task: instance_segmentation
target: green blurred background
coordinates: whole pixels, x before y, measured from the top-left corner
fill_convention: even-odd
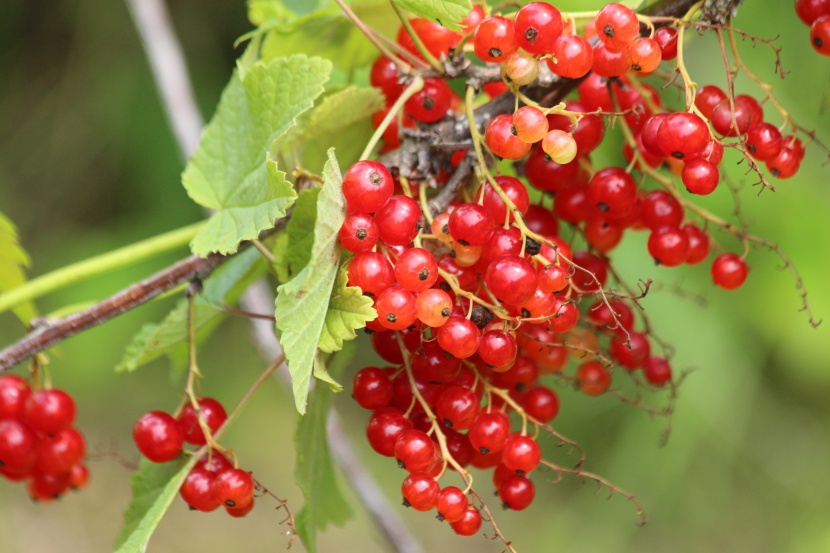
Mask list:
[[[775,256],[761,250],[750,253],[751,275],[744,289],[730,294],[712,288],[706,266],[671,270],[655,269],[645,251],[645,235],[629,237],[613,256],[628,280],[651,277],[660,283],[644,302],[657,333],[676,346],[675,369],[694,369],[681,389],[668,446],[657,446],[666,423],[608,397],[586,398],[563,388],[557,429],[581,443],[588,453],[587,467],[635,493],[648,512],[649,524],[639,527],[632,505],[570,479],[549,486],[537,475],[537,502],[525,513],[502,513],[498,523],[521,551],[690,551],[805,552],[830,551],[830,343],[826,326],[810,329],[792,279]],[[0,210],[14,219],[34,260],[32,276],[197,220],[202,216],[178,183],[182,164],[161,108],[139,40],[124,2],[4,0],[0,8]],[[121,465],[138,459],[129,434],[133,421],[146,410],[174,408],[181,385],[162,360],[128,376],[113,371],[125,345],[142,323],[160,318],[173,303],[167,300],[148,305],[63,344],[52,358],[54,384],[69,390],[79,400],[79,425],[90,443],[92,480],[88,489],[46,506],[30,503],[22,486],[0,481],[0,552],[108,551],[129,498],[129,469]],[[823,287],[830,265],[829,170],[819,149],[810,147],[800,174],[759,197],[733,156],[723,162],[731,179],[742,187],[742,209],[754,232],[780,243],[802,273],[816,317],[830,318],[830,288]],[[744,44],[745,59],[768,81],[795,118],[830,142],[830,114],[818,115],[830,72],[830,60],[815,55],[789,1],[753,1],[742,7],[737,25],[761,37],[779,37],[787,79],[776,79],[769,48]],[[243,1],[176,0],[169,2],[174,24],[185,50],[202,112],[209,117],[239,53],[231,44],[249,28]],[[275,382],[261,390],[227,438],[244,465],[297,512],[303,500],[292,479],[294,413],[289,394]],[[177,500],[148,548],[155,552],[281,551],[287,541],[280,512],[258,507],[247,519],[191,513]],[[234,404],[263,366],[253,350],[246,321],[234,318],[200,354],[205,393]],[[38,302],[43,313],[105,296],[187,254],[184,250],[58,292]],[[401,474],[388,459],[372,454],[361,435],[367,417],[343,394],[336,401],[360,455],[396,506]],[[457,537],[430,517],[397,508],[426,551],[501,551],[497,543]],[[358,505],[354,521],[321,535],[320,551],[383,551],[388,549]],[[690,71],[699,84],[726,82],[714,36],[704,36],[687,51]],[[725,216],[733,210],[728,191],[723,189],[699,203]],[[21,326],[8,314],[0,316],[0,345],[21,336]],[[560,1],[561,9],[590,9],[602,2]],[[669,291],[676,287],[705,299],[705,306]],[[759,94],[743,78],[738,78],[738,90]],[[716,236],[727,249],[739,248],[733,238]],[[550,446],[549,455],[565,464],[570,459]],[[620,163],[610,139],[606,161]],[[480,476],[481,492],[490,493],[489,476]],[[659,394],[648,397],[659,406],[667,400]]]

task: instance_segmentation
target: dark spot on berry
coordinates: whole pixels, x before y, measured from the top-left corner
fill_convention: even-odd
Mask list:
[[[360,240],[362,240],[366,238],[368,234],[367,230],[362,228],[358,229],[357,229],[355,233],[355,237]]]
[[[774,167],[770,169],[770,173],[775,177],[778,177],[780,174],[780,170]]]
[[[450,309],[445,307],[441,312],[441,315],[445,317],[449,317],[451,313],[451,311]]]
[[[525,250],[527,254],[533,256],[539,254],[541,250],[541,244],[530,237],[526,237],[525,242]]]
[[[487,448],[485,447],[481,447],[480,446],[479,451],[481,454],[482,455],[486,455],[491,451]]]
[[[411,507],[410,503],[405,499],[403,499],[402,505],[407,508]]]
[[[407,468],[406,467],[405,463],[401,460],[398,459],[397,462],[399,468],[403,469]]]
[[[441,282],[439,285],[440,288],[444,291],[449,293],[452,289],[450,285],[446,282]]]
[[[363,331],[364,329],[365,334],[370,335],[371,335],[375,333],[375,331],[367,327],[364,327]]]
[[[418,276],[419,280],[424,281],[428,278],[429,274],[429,273],[428,269],[424,268],[418,274]]]
[[[444,224],[442,228],[442,233],[447,234],[449,234],[448,224]]]
[[[523,476],[525,475],[525,471],[521,470],[516,470],[516,474],[519,476]]]
[[[756,153],[756,149],[755,145],[750,143],[747,146],[748,151],[752,154],[754,154]]]
[[[453,250],[451,250],[448,254],[450,258],[455,259],[456,257],[456,252]]]
[[[450,419],[446,418],[444,418],[443,421],[446,427],[452,428],[453,426],[452,422]]]
[[[435,106],[435,102],[433,98],[428,96],[423,99],[422,103],[422,107],[427,110],[432,110]]]
[[[470,245],[471,244],[467,241],[462,239],[463,240],[458,240],[458,241],[461,245],[465,246],[465,247]]]
[[[510,128],[510,132],[513,136],[517,136],[517,131],[514,125],[511,125]]]
[[[382,184],[383,180],[383,176],[380,173],[376,172],[372,172],[369,177],[369,179],[370,183],[377,186],[378,185]]]
[[[492,58],[498,58],[502,56],[503,52],[498,48],[493,47],[495,48],[491,48],[488,52],[488,55]]]
[[[602,31],[607,37],[612,38],[615,36],[615,31],[614,27],[610,24],[607,24],[603,29]]]
[[[641,66],[637,64],[632,64],[632,69],[636,71],[641,71]]]
[[[229,499],[224,502],[225,505],[229,507],[236,507],[236,503],[232,500]]]
[[[526,308],[522,308],[521,313],[523,318],[530,318],[531,314]]]
[[[684,159],[685,156],[684,156],[683,152],[678,151],[674,151],[671,155],[677,159],[681,159],[680,160]]]
[[[392,323],[396,322],[396,315],[393,313],[387,313],[386,318],[387,321]]]
[[[609,211],[610,211],[610,206],[604,202],[599,202],[596,204],[599,211],[605,213]]]
[[[445,520],[443,516],[439,513],[440,514],[437,514],[435,518],[441,522],[443,522]]]
[[[813,40],[813,44],[818,48],[822,48],[823,46],[823,41],[820,37],[816,36]]]
[[[537,37],[539,32],[535,29],[531,27],[532,28],[528,28],[525,32],[525,39],[530,42],[533,43]]]
[[[493,313],[488,309],[480,305],[475,305],[472,310],[470,320],[480,329],[485,327],[494,317]]]

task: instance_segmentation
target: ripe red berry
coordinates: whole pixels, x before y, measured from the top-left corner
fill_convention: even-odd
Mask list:
[[[517,473],[522,475],[527,474],[534,470],[539,464],[541,460],[541,451],[538,444],[532,437],[518,433],[513,433],[506,441],[502,450],[502,463],[509,468]]]
[[[510,420],[507,415],[500,411],[494,411],[486,412],[482,411],[478,415],[471,426],[468,432],[469,441],[474,450],[484,455],[491,453],[498,453],[502,450],[506,441],[510,434]]]
[[[767,161],[773,159],[780,151],[783,145],[782,136],[778,128],[771,124],[764,122],[752,124],[747,132],[746,143],[747,150],[752,157],[760,161]]]
[[[810,30],[810,41],[815,51],[824,56],[830,56],[830,14],[818,18],[813,23]]]
[[[527,415],[543,423],[549,423],[556,417],[559,411],[559,400],[557,394],[551,389],[545,386],[536,386],[521,395],[520,402]]]
[[[449,110],[452,100],[452,92],[448,85],[443,79],[433,78],[426,78],[424,82],[423,88],[406,101],[404,108],[404,112],[416,120],[425,123],[433,123],[444,117]]]
[[[378,322],[384,327],[390,330],[401,330],[409,327],[417,321],[417,311],[415,299],[412,293],[402,288],[396,286],[392,286],[380,293],[376,299],[374,306],[378,314]]]
[[[60,473],[47,473],[35,471],[27,483],[27,487],[30,497],[35,501],[49,502],[57,499],[69,489],[70,485],[70,475],[68,472]]]
[[[26,381],[22,378],[16,375],[9,374],[0,376],[0,419],[22,419],[27,401],[31,395],[31,391]]]
[[[653,231],[650,235],[648,241],[648,250],[650,255],[659,263],[668,267],[674,267],[683,264],[689,255],[689,247],[688,240],[685,233],[678,227],[662,227]]]
[[[593,47],[593,57],[592,70],[597,76],[608,78],[621,77],[631,68],[631,64],[627,49],[620,51],[611,50],[605,43],[597,42]]]
[[[503,479],[498,489],[498,494],[504,508],[519,511],[528,507],[533,501],[535,494],[535,488],[531,480],[523,476],[515,475],[510,475]]]
[[[659,45],[661,49],[661,54],[662,60],[667,61],[675,59],[677,56],[678,43],[677,45],[677,30],[672,27],[666,26],[657,29],[654,35],[654,39]]]
[[[22,420],[32,431],[41,434],[50,434],[71,427],[76,417],[76,404],[69,394],[62,390],[56,389],[34,391],[26,402]]]
[[[657,138],[660,147],[665,155],[670,155],[678,159],[694,158],[708,146],[711,138],[708,126],[700,117],[695,114],[686,112],[676,112],[669,115],[665,118],[658,131]]]
[[[417,472],[407,476],[403,482],[401,488],[405,506],[411,507],[418,511],[429,511],[435,506],[440,487],[433,477],[423,472]]]
[[[412,428],[412,422],[404,416],[403,412],[394,408],[384,408],[375,412],[368,422],[366,432],[368,441],[372,448],[378,453],[384,456],[390,457],[394,456],[395,446],[397,440],[405,430]],[[407,403],[406,408],[410,407]]]
[[[482,518],[478,510],[471,506],[470,506],[464,514],[464,517],[460,520],[450,524],[456,534],[464,536],[471,536],[476,534],[480,530],[482,523]]]
[[[446,426],[458,431],[467,430],[472,424],[479,412],[480,408],[480,399],[473,391],[462,386],[454,385],[446,388],[439,396],[436,403],[436,413],[438,417]]]
[[[771,159],[765,163],[769,172],[775,177],[781,179],[786,179],[791,177],[797,173],[804,155],[804,148],[800,141],[792,136],[782,137],[782,146],[778,153]]]
[[[195,445],[203,445],[207,442],[202,429],[199,423],[197,412],[190,403],[187,403],[178,416],[178,420],[181,427],[185,434],[185,442]],[[223,406],[216,400],[212,398],[199,398],[198,403],[202,418],[212,433],[217,431],[224,423],[227,418],[227,414]]]
[[[738,288],[743,285],[748,275],[749,270],[747,264],[738,254],[726,253],[718,256],[714,261],[711,268],[711,274],[714,283],[725,290],[733,290]]]
[[[617,167],[608,167],[599,171],[594,175],[589,184],[590,199],[599,211],[615,218],[627,215],[637,203],[637,185],[633,178],[624,169]]]
[[[548,120],[544,113],[538,108],[534,106],[522,106],[512,115],[512,122],[518,138],[522,141],[531,144],[538,142],[544,137],[548,130]]]
[[[43,472],[56,473],[69,472],[73,466],[82,461],[86,451],[85,442],[81,434],[74,428],[68,428],[49,435],[42,436],[38,439],[36,469]]]
[[[451,315],[443,325],[437,329],[437,340],[439,344],[446,352],[459,359],[465,359],[471,356],[478,350],[481,338],[481,334],[479,328],[470,320],[462,316],[456,315]]]
[[[672,374],[670,365],[666,359],[662,357],[649,357],[644,364],[644,374],[647,380],[652,384],[656,386],[662,386],[671,380]]]
[[[706,85],[699,90],[695,97],[695,105],[705,118],[711,119],[714,108],[727,98],[725,92],[720,88],[714,85]]]
[[[523,6],[516,14],[514,21],[514,27],[515,39],[519,47],[532,54],[541,55],[553,53],[554,42],[562,35],[563,25],[562,16],[558,9],[546,2],[532,2]]]
[[[392,399],[393,394],[391,381],[387,372],[379,368],[373,367],[367,367],[358,371],[353,380],[352,394],[354,398],[361,407],[371,410],[376,410],[387,406]]]
[[[830,1],[826,0],[795,0],[795,9],[798,16],[806,26],[811,26],[819,17],[830,15]]]
[[[28,472],[36,458],[37,436],[29,427],[19,421],[11,419],[0,420],[0,466],[12,472],[23,473]]]
[[[435,57],[440,59],[442,55],[449,58],[449,50],[454,47],[461,39],[461,35],[444,27],[439,24],[423,18],[411,18],[409,22],[416,35],[420,38],[427,50]],[[415,44],[405,27],[401,26],[397,36],[397,42],[408,51],[419,58],[423,59],[421,54]]]
[[[720,179],[720,172],[716,165],[701,157],[688,160],[684,163],[681,175],[681,179],[688,191],[693,194],[702,195],[707,195],[713,192],[718,186]]]
[[[362,212],[354,211],[347,214],[339,232],[339,239],[344,248],[353,253],[359,253],[371,251],[377,242],[379,237],[378,229],[372,216]]]
[[[171,461],[181,453],[185,435],[177,420],[167,413],[160,411],[151,411],[139,418],[133,428],[133,438],[140,452],[148,459],[153,462],[160,463]]]
[[[685,262],[692,265],[700,263],[708,257],[709,251],[709,238],[700,228],[695,225],[690,223],[681,227],[686,234],[689,244],[689,255]]]
[[[597,15],[594,25],[599,38],[611,51],[622,52],[639,34],[639,22],[634,12],[629,8],[618,3],[609,3]]]
[[[578,388],[587,395],[596,396],[603,394],[608,388],[611,382],[611,376],[606,367],[597,361],[589,361],[579,366],[577,372],[576,377]]]
[[[555,43],[553,49],[553,58],[547,60],[547,64],[552,72],[566,78],[577,79],[583,77],[592,69],[594,53],[590,43],[583,37],[576,35],[562,35]]]
[[[752,113],[750,105],[745,102],[742,102],[738,97],[733,100],[734,106],[734,111],[732,108],[729,99],[725,99],[716,105],[712,112],[710,119],[713,128],[719,135],[732,137],[745,135],[752,122]]]
[[[253,499],[245,505],[238,507],[233,507],[225,506],[225,510],[227,514],[234,518],[241,518],[246,516],[253,508],[255,504],[255,500]]]
[[[448,230],[453,239],[465,246],[480,246],[487,242],[492,235],[495,225],[493,218],[485,207],[476,203],[465,203],[456,207],[450,215],[448,223]]]
[[[530,150],[531,144],[523,141],[518,137],[518,133],[513,124],[513,116],[509,114],[501,114],[490,120],[485,129],[485,142],[488,148],[497,156],[505,159],[518,160],[525,156]]]
[[[483,20],[476,29],[473,41],[475,54],[484,61],[490,63],[498,63],[503,61],[511,54],[517,50],[519,46],[515,39],[514,26],[512,21],[500,16],[492,16]]]
[[[436,500],[436,509],[441,519],[450,523],[455,523],[464,519],[470,503],[462,490],[454,486],[448,486],[441,489],[438,493]]]
[[[511,305],[520,305],[533,295],[537,287],[538,282],[536,271],[530,262],[522,257],[515,255],[505,255],[495,260],[488,266],[485,278],[485,283],[487,287],[497,298]]]
[[[397,65],[386,57],[381,56],[376,59],[371,68],[370,75],[370,84],[374,87],[380,88],[386,98],[387,103],[392,103],[400,96],[405,88],[404,84],[400,82]]]
[[[73,466],[69,472],[70,482],[70,487],[74,490],[79,490],[83,488],[88,484],[90,476],[89,475],[89,471],[85,465],[79,463]]]
[[[230,468],[217,473],[213,482],[212,487],[213,497],[218,503],[228,507],[242,507],[253,501],[254,483],[250,474],[242,469]]]
[[[661,48],[657,41],[648,37],[639,37],[632,42],[628,47],[628,57],[631,69],[641,74],[647,74],[656,70],[663,58]]]
[[[204,468],[194,468],[187,475],[180,489],[180,495],[190,508],[196,510],[204,512],[211,512],[219,507],[219,501],[213,496],[213,484],[217,474]]]
[[[368,213],[374,213],[383,207],[392,195],[394,190],[394,182],[390,172],[383,164],[375,161],[363,160],[352,165],[343,177],[343,193],[350,208],[357,211]]]
[[[650,344],[647,338],[644,334],[637,332],[629,332],[628,337],[624,334],[618,334],[613,337],[609,346],[609,352],[614,359],[627,369],[632,370],[643,366],[650,354]]]
[[[394,448],[394,455],[400,467],[405,469],[411,473],[417,473],[426,470],[432,462],[434,458],[436,449],[433,441],[424,431],[416,429],[407,429],[402,432],[396,441]]]
[[[403,195],[393,195],[383,207],[375,215],[375,221],[378,227],[379,238],[388,245],[397,246],[409,245],[417,235],[420,229],[422,213],[417,203],[412,199]]]

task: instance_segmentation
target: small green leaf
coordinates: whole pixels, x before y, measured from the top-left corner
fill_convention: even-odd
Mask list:
[[[17,230],[12,221],[0,212],[0,292],[6,292],[25,283],[26,279],[25,269],[30,267],[31,263],[29,255],[19,244]],[[37,316],[37,311],[33,303],[27,302],[18,305],[12,309],[13,313],[26,325]]]
[[[205,256],[211,252],[234,253],[241,241],[256,238],[260,232],[273,226],[275,220],[284,216],[296,197],[296,193],[268,155],[296,122],[297,117],[313,106],[331,72],[331,63],[326,60],[296,55],[285,58],[277,58],[268,63],[258,62],[249,68],[243,81],[236,72],[223,93],[215,116],[205,130],[198,149],[183,173],[182,181],[190,197],[202,206],[216,211],[192,241],[191,248],[198,255]]]
[[[275,305],[276,323],[291,375],[296,408],[301,414],[305,412],[317,347],[325,325],[329,302],[338,271],[341,249],[338,243],[338,231],[345,217],[345,202],[342,191],[342,177],[333,149],[329,149],[328,158],[323,171],[323,185],[317,201],[317,222],[314,229],[314,241],[309,262],[303,270],[289,282],[279,287]]]
[[[195,456],[188,458],[181,456],[174,461],[158,464],[142,459],[131,480],[133,496],[129,506],[124,515],[124,523],[116,541],[114,553],[139,553],[146,550],[147,543],[164,515],[178,494],[180,488],[188,473],[199,459]]]
[[[286,252],[286,257],[291,274],[297,275],[309,262],[314,242],[314,231],[317,214],[317,201],[320,190],[318,187],[301,191],[292,213],[291,219],[286,228],[286,233],[288,237],[288,248]]]
[[[253,25],[260,27],[278,24],[296,17],[296,14],[280,1],[276,0],[248,0],[248,18]]]
[[[370,117],[385,106],[383,94],[377,88],[361,88],[350,86],[342,90],[324,96],[319,105],[305,115],[291,134],[297,135],[290,142],[290,147],[284,148],[283,154],[288,160],[293,158],[293,164],[310,168],[322,167],[326,160],[323,151],[319,146],[321,142],[335,148],[340,163],[344,166],[349,166],[358,160],[363,148],[374,132]]]
[[[281,231],[274,239],[271,251],[274,258],[272,266],[277,277],[278,283],[284,283],[291,279],[287,257],[287,253],[289,245],[287,232]]]
[[[260,259],[259,252],[252,248],[239,254],[215,271],[213,275],[205,281],[203,291],[196,299],[194,310],[194,325],[197,332],[197,342],[204,341],[226,317],[225,313],[217,309],[217,306],[235,304],[248,284],[262,274],[264,266],[256,263]],[[164,355],[178,356],[187,338],[187,302],[182,299],[160,323],[147,324],[135,335],[116,368],[116,372],[132,371]]]
[[[332,397],[332,391],[323,386],[317,386],[311,393],[309,413],[299,418],[295,431],[295,446],[297,453],[295,480],[305,497],[305,504],[295,519],[296,530],[309,553],[316,553],[316,532],[325,528],[330,523],[341,525],[351,516],[351,509],[339,488],[326,437],[326,423]],[[339,376],[337,368],[334,363],[331,371]],[[325,365],[320,358],[320,364]],[[323,371],[328,374],[323,366]]]
[[[342,349],[344,342],[356,338],[355,330],[365,327],[366,322],[374,319],[377,315],[371,299],[363,295],[360,288],[347,286],[347,265],[344,264],[338,273],[326,315],[326,321],[318,345],[321,351],[329,353]]]
[[[461,30],[460,22],[472,11],[472,0],[392,0],[397,4],[404,9],[416,15],[433,21],[453,31],[457,31]]]

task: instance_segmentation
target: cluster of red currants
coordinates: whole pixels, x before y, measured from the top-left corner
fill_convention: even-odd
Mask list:
[[[798,16],[804,24],[810,27],[810,41],[815,51],[824,56],[830,56],[830,0],[795,0],[795,9]]]
[[[32,390],[24,379],[15,375],[0,376],[0,475],[11,481],[26,481],[29,494],[35,501],[51,501],[60,497],[69,489],[80,489],[86,485],[89,479],[88,469],[83,463],[86,447],[83,435],[73,426],[76,416],[76,405],[70,394],[58,389]]]
[[[139,418],[133,429],[133,438],[140,452],[149,460],[156,463],[170,462],[181,454],[186,443],[196,446],[205,446],[208,442],[201,423],[213,434],[223,425],[227,418],[226,410],[216,399],[206,397],[198,400],[198,410],[190,403],[185,404],[177,417],[162,411],[151,411]],[[181,496],[191,509],[206,512],[213,511],[221,505],[232,517],[244,517],[253,507],[255,485],[250,473],[236,467],[220,452],[211,447],[188,474],[180,490]]]

